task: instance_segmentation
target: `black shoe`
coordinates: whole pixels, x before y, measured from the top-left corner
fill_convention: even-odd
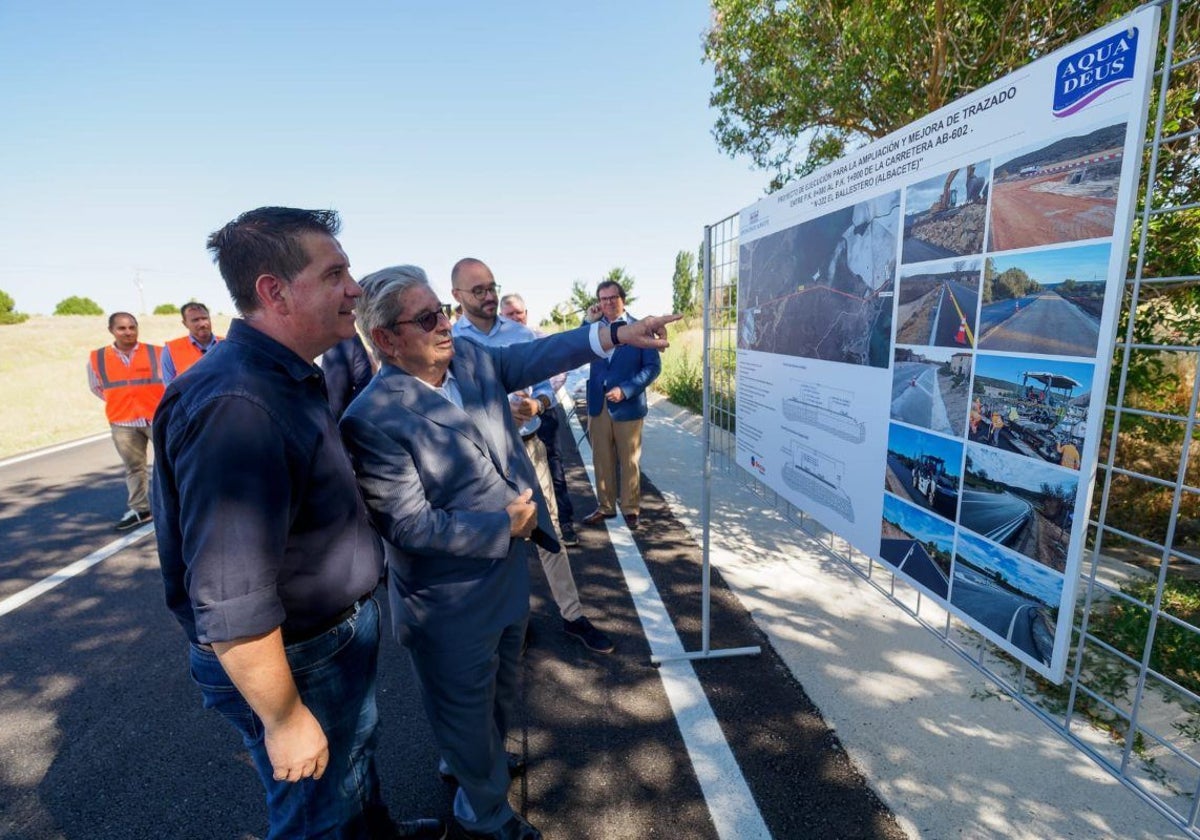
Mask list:
[[[408,821],[399,821],[394,823],[394,832],[391,836],[397,840],[444,840],[447,836],[447,825],[440,819],[417,819]]]
[[[635,531],[638,529],[640,520],[638,513],[629,513],[624,516],[626,527],[631,531]]]
[[[151,521],[153,517],[151,511],[138,511],[130,510],[115,524],[115,530],[120,531],[125,531],[130,530]]]
[[[467,830],[456,819],[451,822],[448,835],[451,840],[542,840],[542,833],[518,815],[514,814],[508,821],[497,830],[490,832],[475,832]]]
[[[600,653],[611,653],[614,649],[614,645],[610,637],[595,627],[586,616],[582,616],[574,621],[563,620],[563,626],[564,632],[578,639],[590,650]]]
[[[570,523],[566,523],[561,526],[561,545],[568,547],[574,547],[579,545],[579,539],[574,529]]]
[[[526,771],[527,765],[526,759],[517,753],[507,752],[506,759],[508,771],[510,778],[516,778],[523,775]],[[444,772],[439,768],[439,775],[442,781],[451,784],[457,784],[457,779],[452,773]]]
[[[581,519],[582,524],[588,526],[595,526],[603,523],[604,520],[611,519],[616,517],[616,513],[605,513],[599,508]]]

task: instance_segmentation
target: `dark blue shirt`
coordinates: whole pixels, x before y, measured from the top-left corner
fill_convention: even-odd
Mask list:
[[[295,635],[320,626],[376,587],[383,570],[382,546],[372,529],[325,393],[321,370],[245,322],[235,319],[226,339],[206,356],[206,362],[171,384],[161,402],[153,426],[155,457],[153,503],[159,554],[168,605],[192,641],[205,643],[234,640],[264,633],[278,626]]]

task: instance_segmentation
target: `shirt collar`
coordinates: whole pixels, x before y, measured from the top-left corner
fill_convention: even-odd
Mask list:
[[[271,359],[286,371],[295,381],[303,381],[314,376],[320,378],[320,369],[271,337],[259,330],[243,319],[233,319],[225,340],[247,346]]]

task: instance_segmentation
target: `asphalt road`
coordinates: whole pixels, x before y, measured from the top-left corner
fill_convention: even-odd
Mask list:
[[[939,308],[937,322],[934,327],[934,339],[929,343],[943,347],[972,347],[974,315],[979,295],[976,290],[958,283],[948,282],[943,286]],[[967,326],[963,328],[964,319]]]
[[[959,516],[960,524],[986,537],[1011,545],[1030,522],[1033,510],[1030,503],[1007,492],[994,493],[970,489],[963,487]]]
[[[979,342],[980,349],[1057,355],[1090,356],[1095,354],[1099,333],[1099,324],[1076,306],[1055,293],[1047,291],[1025,304],[983,335]],[[994,320],[993,314],[988,312],[986,318],[990,321]]]
[[[937,374],[939,365],[914,362],[897,362],[894,369],[890,413],[892,418],[944,433],[952,433],[949,417],[938,383]]]
[[[15,609],[5,610],[3,600],[119,539],[110,527],[123,511],[124,489],[112,444],[105,440],[0,468],[0,838],[15,840],[92,840],[96,838],[254,838],[266,833],[260,788],[237,737],[217,715],[204,711],[188,675],[183,635],[166,609],[150,532]],[[617,640],[612,656],[592,655],[564,634],[536,560],[531,558],[533,642],[525,663],[520,716],[508,746],[528,756],[529,772],[511,788],[511,802],[551,838],[718,838],[707,802],[657,669],[649,665],[649,647],[607,531],[587,528],[571,558],[586,611]],[[903,838],[899,825],[848,759],[836,737],[714,571],[712,648],[763,645],[763,655],[696,663],[693,668],[771,836],[782,838]],[[381,645],[379,699],[382,728],[379,758],[384,798],[396,817],[448,815],[452,791],[435,776],[436,752],[414,688],[406,654],[386,636]],[[638,545],[686,650],[700,648],[700,552],[646,476]],[[594,503],[576,453],[568,469],[577,511],[586,514]]]
[[[1033,635],[1033,624],[1037,619],[1037,602],[1020,596],[997,586],[986,578],[969,569],[958,566],[951,594],[951,602],[1002,638],[1008,639],[1018,648],[1036,658],[1049,662],[1049,654],[1041,652],[1035,643]]]

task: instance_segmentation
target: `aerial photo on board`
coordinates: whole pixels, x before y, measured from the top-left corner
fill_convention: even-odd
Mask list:
[[[975,346],[976,312],[980,287],[981,257],[948,260],[902,269],[897,284],[897,344],[968,348]]]
[[[900,193],[896,191],[825,215],[741,245],[739,257],[739,349],[885,368],[890,363],[891,313],[899,219]]]
[[[971,376],[973,354],[948,348],[897,346],[895,352],[890,409],[890,418],[958,437],[963,437],[966,422],[969,380]]]
[[[968,443],[959,513],[959,524],[994,542],[1004,545],[1058,572],[1065,571],[1078,485],[1078,474],[1049,464],[1040,463],[992,448]]]
[[[1126,130],[1125,122],[1078,135],[1064,137],[1045,145],[1021,150],[1010,158],[997,162],[994,177],[989,235],[989,251],[999,251],[1111,236],[1114,230],[1116,203],[1121,173]]]
[[[891,496],[884,496],[881,530],[880,555],[882,560],[944,601],[947,597],[951,570],[954,530],[952,525],[906,504]]]
[[[1094,369],[1090,363],[1012,356],[980,354],[976,357],[968,435],[971,441],[1076,470],[1080,470]]]
[[[908,187],[905,192],[905,212],[902,263],[907,264],[956,256],[981,254],[983,248],[990,169],[989,161],[981,161],[937,175]]]
[[[1092,357],[1096,354],[1105,300],[1111,246],[1108,242],[1089,245],[989,257],[985,262],[977,345],[980,349],[1022,353]]]

